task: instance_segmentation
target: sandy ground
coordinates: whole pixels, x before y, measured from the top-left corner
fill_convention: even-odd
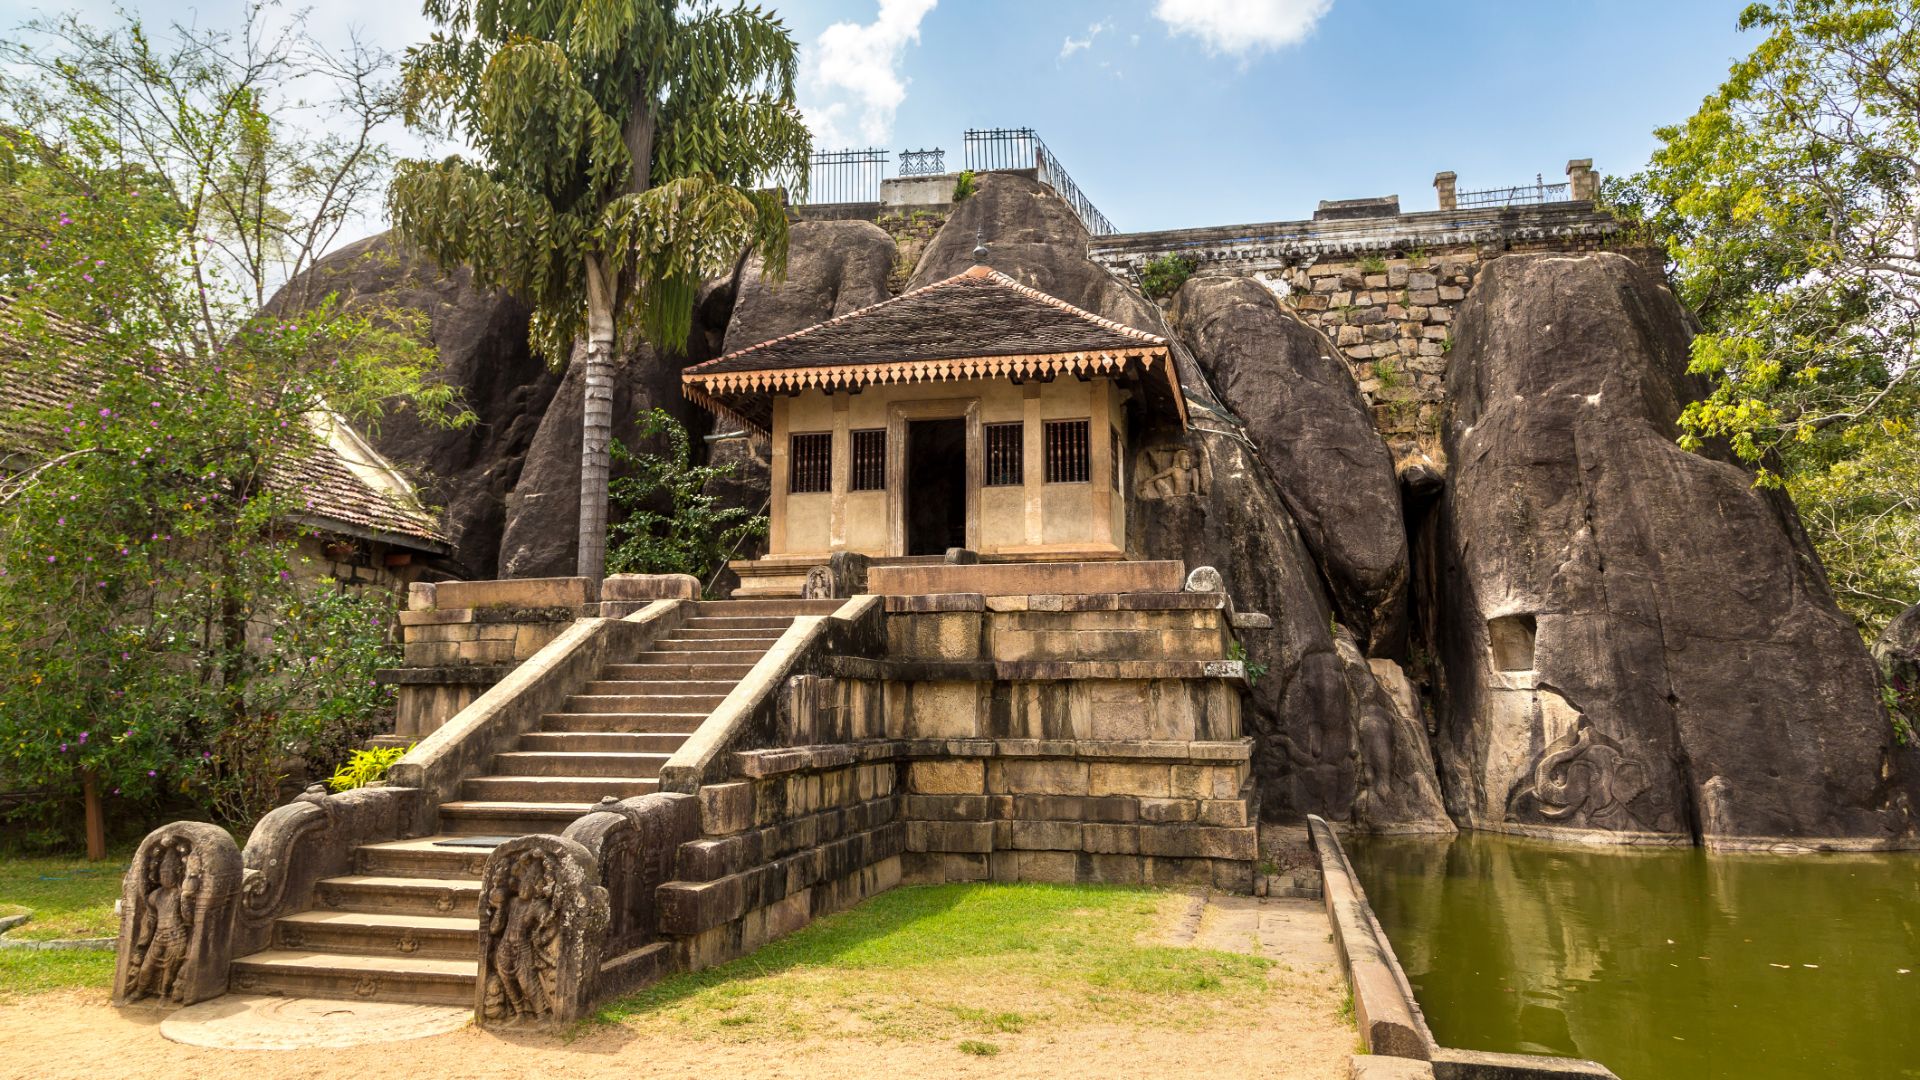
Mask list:
[[[1215,897],[1194,900],[1167,932],[1170,943],[1261,953],[1277,960],[1272,990],[1253,1007],[1199,1028],[1076,1026],[1054,1022],[1042,1030],[992,1036],[1001,1052],[988,1058],[965,1055],[953,1042],[819,1038],[733,1042],[685,1036],[639,1020],[617,1027],[592,1028],[570,1041],[538,1036],[500,1036],[470,1027],[450,1034],[350,1049],[279,1051],[216,1050],[182,1045],[161,1038],[159,1014],[114,1011],[102,991],[53,992],[0,1005],[0,1078],[119,1078],[237,1080],[381,1078],[629,1078],[637,1075],[676,1076],[699,1072],[725,1077],[947,1077],[1044,1078],[1245,1076],[1343,1080],[1356,1034],[1338,1015],[1343,990],[1317,902]]]

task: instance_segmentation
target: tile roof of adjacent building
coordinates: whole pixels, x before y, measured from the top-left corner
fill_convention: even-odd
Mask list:
[[[1165,339],[1093,314],[982,265],[960,274],[684,370],[683,387],[690,398],[730,419],[764,430],[766,417],[738,397],[816,388],[985,377],[1050,377],[1057,374],[1114,374],[1135,363],[1141,371],[1161,366],[1177,406],[1182,399]]]
[[[412,484],[341,418],[324,412],[308,416],[314,435],[310,454],[278,461],[269,481],[282,493],[302,500],[303,509],[293,517],[300,523],[325,531],[386,542],[434,553],[450,551],[450,542],[437,516],[424,509]],[[45,428],[26,418],[36,411],[67,408],[96,394],[102,380],[83,359],[63,356],[54,362],[36,366],[31,378],[22,378],[18,364],[0,362],[0,458],[48,440]]]

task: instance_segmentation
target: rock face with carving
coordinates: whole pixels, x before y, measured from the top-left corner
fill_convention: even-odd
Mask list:
[[[1454,413],[1445,441],[1452,472],[1438,506],[1420,525],[1423,634],[1443,658],[1445,690],[1437,740],[1440,774],[1454,818],[1471,827],[1639,833],[1739,847],[1821,836],[1874,845],[1911,836],[1912,826],[1890,776],[1892,728],[1878,698],[1873,667],[1850,621],[1838,611],[1792,505],[1778,493],[1754,488],[1752,473],[1719,455],[1688,453],[1675,443],[1681,407],[1702,389],[1686,371],[1690,330],[1685,314],[1656,276],[1617,254],[1507,256],[1487,264],[1460,314],[1448,385]]]

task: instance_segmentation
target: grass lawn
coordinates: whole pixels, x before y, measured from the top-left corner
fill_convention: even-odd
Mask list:
[[[666,1023],[689,1037],[744,1041],[844,1036],[951,1042],[963,1053],[987,1057],[1001,1052],[995,1037],[1062,1026],[1117,1025],[1195,1030],[1224,1015],[1242,1015],[1271,990],[1270,978],[1288,978],[1261,957],[1159,944],[1157,940],[1171,913],[1188,903],[1185,895],[1130,888],[1004,884],[897,888],[721,967],[675,977],[607,1006],[598,1015],[602,1022]]]
[[[77,856],[0,857],[0,915],[10,915],[24,909],[32,912],[34,919],[7,934],[13,940],[108,937],[118,934],[118,922],[113,910],[132,851],[119,849],[95,864]],[[0,950],[0,998],[68,987],[106,986],[111,982],[114,959],[112,951],[66,951]]]

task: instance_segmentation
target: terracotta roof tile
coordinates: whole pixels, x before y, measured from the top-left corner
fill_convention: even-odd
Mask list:
[[[304,503],[301,521],[323,530],[330,528],[355,534],[371,534],[401,542],[417,542],[426,550],[445,550],[449,541],[436,515],[427,512],[411,494],[411,487],[389,464],[337,419],[328,417],[316,424],[316,437],[305,457],[283,459],[268,480],[275,489]],[[86,401],[98,391],[102,378],[83,359],[67,357],[37,368],[26,378],[16,364],[5,360],[16,348],[0,348],[0,461],[10,453],[54,442],[49,432],[20,415]],[[358,458],[359,467],[389,477],[396,490],[388,490],[362,477],[347,456]]]

